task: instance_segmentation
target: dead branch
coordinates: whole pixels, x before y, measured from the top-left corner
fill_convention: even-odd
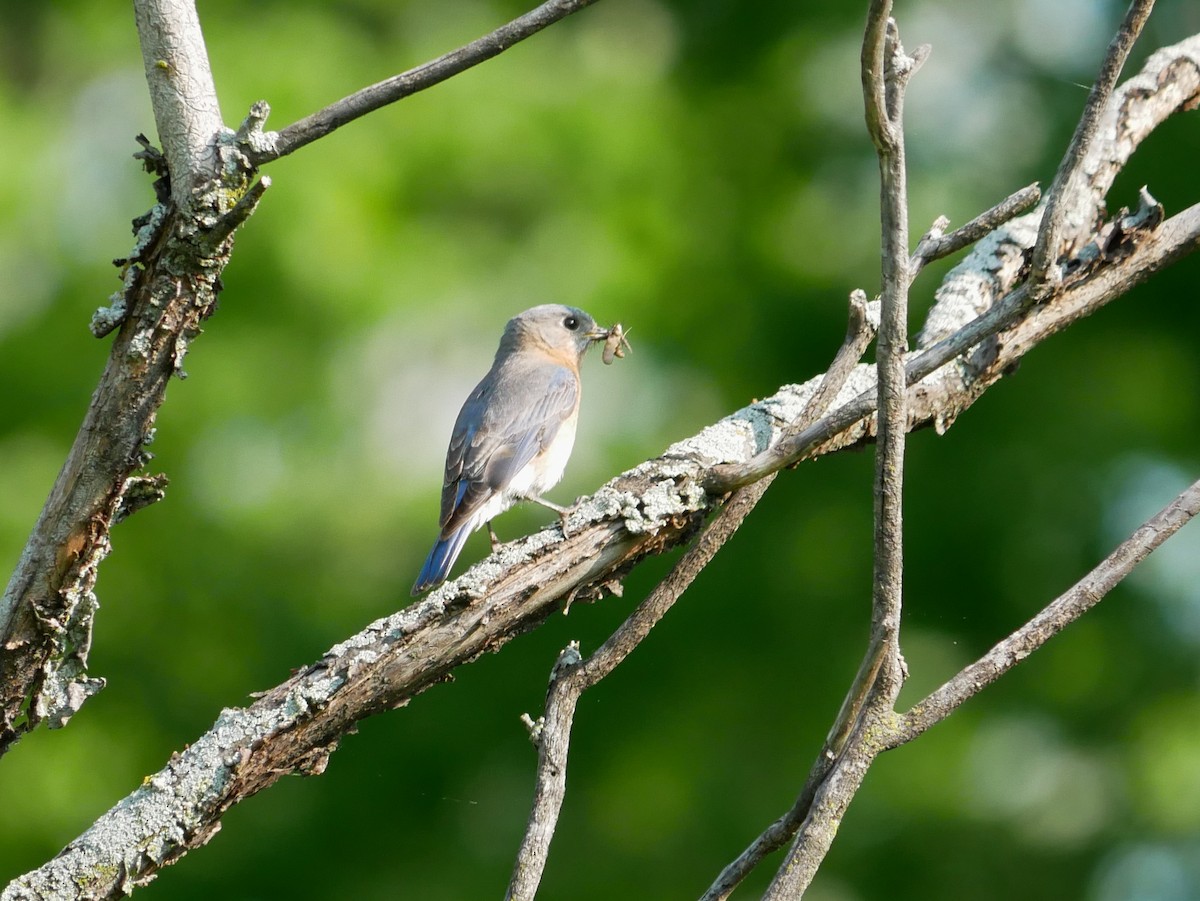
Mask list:
[[[261,145],[249,155],[252,165],[259,166],[294,152],[362,116],[440,83],[499,54],[552,24],[592,4],[596,0],[549,0],[536,8],[470,43],[414,68],[362,89],[274,133],[264,133]]]
[[[798,461],[873,439],[876,385],[873,370],[860,366],[851,373],[828,415],[794,434],[793,427],[817,388],[817,380],[790,387],[715,424],[609,483],[579,508],[568,540],[552,529],[512,543],[419,603],[371,625],[244,709],[225,710],[215,725],[43,867],[15,880],[1,897],[105,897],[132,889],[212,836],[226,810],[290,772],[318,773],[344,733],[362,718],[399,705],[447,676],[453,668],[497,648],[561,608],[565,598],[595,600],[638,559],[684,542],[727,493]],[[96,566],[106,553],[109,528],[140,460],[165,385],[215,296],[215,281],[196,285],[155,269],[152,253],[135,274],[127,292],[129,307],[88,420],[100,435],[119,411],[129,426],[114,448],[85,445],[73,451],[0,608],[5,643],[0,685],[7,706],[12,684],[20,687],[17,707],[4,707],[7,739],[14,737],[21,703],[48,679],[49,650],[87,610]],[[993,233],[948,277],[914,355],[906,356],[906,430],[930,424],[942,431],[1031,347],[1128,291],[1200,244],[1200,205],[1161,222],[1161,210],[1149,201],[1135,215],[1114,217],[1091,255],[1086,244],[1054,296],[1035,308],[1019,284],[1037,230],[1028,216]],[[1114,94],[1091,147],[1126,152],[1166,116],[1197,102],[1198,36],[1154,55],[1143,71],[1153,82]],[[160,240],[204,243],[204,232],[228,210],[200,205],[213,215],[197,223],[165,205],[146,224],[147,247]],[[76,675],[62,682],[65,694],[79,689],[87,638],[75,632]],[[1099,167],[1083,193],[1091,196],[1120,166]],[[152,307],[170,311],[169,324],[150,318]],[[838,778],[862,778],[849,766]]]
[[[873,0],[868,15],[861,67],[867,126],[877,152],[880,167],[882,284],[881,317],[876,363],[878,408],[874,474],[874,526],[871,625],[866,653],[816,766],[823,774],[815,787],[814,801],[824,792],[824,803],[812,804],[764,897],[773,901],[800,896],[811,881],[831,845],[839,824],[874,754],[867,733],[876,720],[890,713],[907,674],[898,644],[902,603],[903,546],[902,501],[905,440],[907,431],[907,392],[906,371],[908,290],[912,277],[909,267],[908,207],[903,120],[904,93],[908,82],[930,50],[920,47],[911,57],[904,51],[888,0]]]
[[[899,719],[885,742],[889,749],[912,740],[943,720],[964,703],[994,682],[1101,601],[1152,552],[1200,512],[1200,481],[1196,481],[1141,526],[1082,579],[1044,608],[1034,617],[913,707]]]

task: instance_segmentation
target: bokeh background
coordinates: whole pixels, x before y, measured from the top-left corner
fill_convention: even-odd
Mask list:
[[[435,534],[442,454],[458,404],[487,367],[505,319],[535,302],[566,301],[631,327],[635,354],[611,368],[589,358],[581,440],[557,499],[567,501],[748,402],[824,369],[842,335],[847,292],[878,289],[877,170],[862,123],[857,54],[865,3],[708,0],[606,0],[481,67],[352,125],[268,169],[275,185],[239,240],[219,307],[160,412],[153,467],[171,476],[168,498],[118,527],[101,576],[92,669],[109,684],[62,732],[29,735],[0,764],[0,879],[39,865],[231,707],[400,605]],[[1200,527],[1191,526],[1079,624],[921,740],[880,760],[867,779],[808,898],[818,899],[1200,899]],[[865,646],[870,578],[871,453],[842,454],[783,474],[745,526],[641,649],[579,705],[567,799],[542,891],[545,898],[693,898],[797,793]],[[916,700],[1068,587],[1136,525],[1200,473],[1200,308],[1195,258],[1039,348],[942,436],[920,432],[909,443],[905,652],[913,674],[902,700]],[[290,778],[229,813],[219,836],[138,894],[149,899],[492,898],[501,896],[527,815],[535,756],[517,716],[540,711],[550,664],[569,639],[592,651],[671,563],[652,559],[629,578],[625,598],[576,608],[347,739],[321,778]],[[130,249],[129,221],[151,205],[151,185],[132,158],[137,132],[154,133],[129,5],[0,3],[0,554],[10,572],[73,437],[108,350],[86,330],[90,315],[119,284],[110,262]],[[896,11],[907,46],[930,42],[934,53],[911,85],[907,115],[914,234],[943,212],[959,224],[1023,184],[1050,180],[1122,7],[1106,0],[900,0]],[[203,1],[200,8],[226,120],[236,126],[253,100],[268,99],[276,129],[341,96],[474,38],[524,9],[512,0]],[[1200,122],[1194,114],[1170,121],[1141,149],[1109,200],[1130,205],[1144,182],[1172,213],[1199,199]],[[1189,0],[1161,0],[1135,57],[1200,30],[1200,7]],[[508,513],[497,526],[510,537],[548,523],[540,509]],[[925,272],[913,290],[914,332],[946,265]],[[463,559],[483,557],[487,539],[475,536]]]

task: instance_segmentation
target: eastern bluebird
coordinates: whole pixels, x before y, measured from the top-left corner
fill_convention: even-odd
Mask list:
[[[444,581],[471,532],[486,524],[494,546],[497,542],[489,521],[521,500],[531,500],[556,511],[565,521],[566,509],[543,499],[541,494],[560,482],[574,442],[581,396],[580,363],[590,345],[609,336],[585,311],[569,306],[549,303],[525,311],[507,322],[491,369],[469,395],[457,418],[447,452],[440,518],[441,531],[411,591],[415,595]]]

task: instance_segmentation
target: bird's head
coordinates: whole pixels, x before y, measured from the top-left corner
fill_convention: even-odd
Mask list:
[[[506,325],[500,348],[500,353],[531,350],[540,350],[561,358],[578,362],[592,344],[605,339],[609,331],[598,326],[592,317],[581,309],[561,304],[545,304],[528,309],[510,320]]]

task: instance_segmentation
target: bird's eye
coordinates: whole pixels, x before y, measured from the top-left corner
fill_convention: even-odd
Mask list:
[[[577,318],[573,316],[569,316],[564,319],[563,324],[567,329],[573,331],[577,330],[579,326],[579,322]]]

